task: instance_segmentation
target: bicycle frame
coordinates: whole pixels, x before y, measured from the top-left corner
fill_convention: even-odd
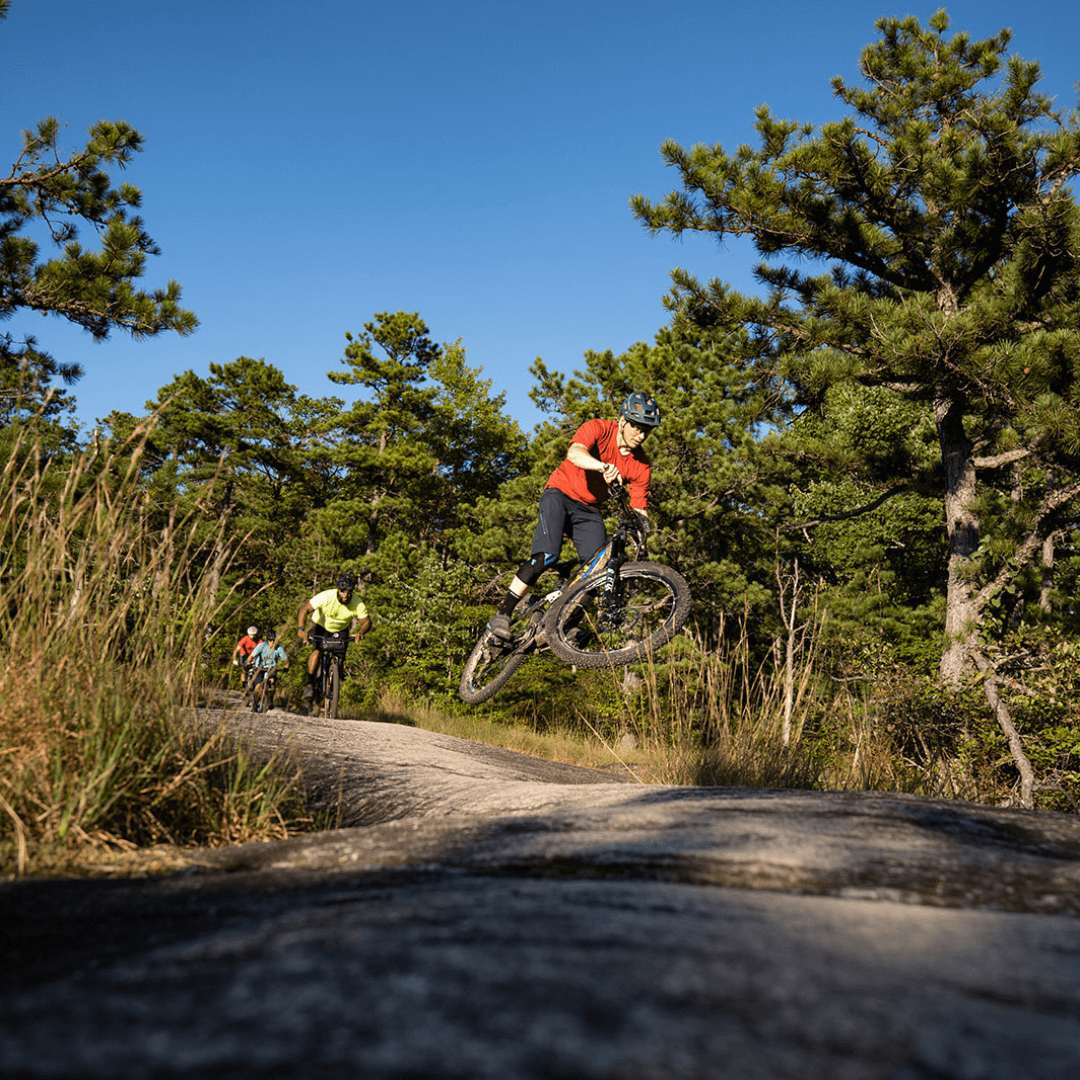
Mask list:
[[[332,719],[336,718],[341,683],[344,677],[344,652],[320,649],[319,686],[322,714],[326,718]]]
[[[610,599],[617,599],[619,594],[619,570],[627,560],[627,540],[631,535],[640,546],[644,547],[647,529],[629,503],[629,497],[622,484],[614,484],[609,489],[618,511],[618,524],[605,546],[587,560],[578,559],[553,564],[551,568],[559,574],[559,581],[553,590],[530,600],[530,625],[521,641],[514,643],[513,648],[528,647],[535,644],[539,651],[546,647],[542,626],[547,609],[560,597],[565,589],[602,571],[606,575],[605,596]]]
[[[261,679],[259,671],[252,674],[252,685],[251,692],[253,709],[257,711],[266,711],[262,706],[268,699],[272,701],[276,683],[277,663],[261,672]]]
[[[458,688],[462,698],[471,705],[485,701],[505,685],[529,654],[550,648],[563,662],[588,667],[629,664],[642,657],[644,652],[664,645],[682,625],[690,611],[689,586],[673,568],[640,560],[649,524],[630,507],[627,492],[619,486],[610,488],[618,515],[618,524],[605,546],[588,559],[557,563],[550,568],[560,576],[556,586],[544,594],[532,594],[517,606],[511,618],[511,637],[508,641],[485,630],[467,659]],[[579,626],[572,621],[588,618],[588,625]],[[643,636],[639,642],[632,636],[639,629]]]

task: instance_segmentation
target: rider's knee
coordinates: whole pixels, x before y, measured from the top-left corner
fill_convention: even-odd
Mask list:
[[[527,587],[531,587],[546,569],[555,562],[557,556],[549,553],[537,552],[532,555],[528,561],[518,571],[516,577]]]

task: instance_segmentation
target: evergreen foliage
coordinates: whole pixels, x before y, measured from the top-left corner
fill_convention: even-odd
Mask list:
[[[674,323],[747,327],[758,345],[755,364],[767,378],[783,377],[806,408],[819,408],[829,388],[843,383],[886,388],[933,416],[944,466],[937,474],[948,538],[948,589],[942,674],[953,683],[973,670],[988,601],[1029,567],[1080,489],[1079,342],[1075,331],[1080,288],[1077,208],[1069,184],[1080,170],[1080,135],[1075,114],[1066,115],[1038,90],[1039,66],[1008,55],[1009,31],[975,43],[963,32],[947,38],[949,19],[942,9],[924,29],[915,18],[877,20],[880,39],[860,54],[861,86],[834,79],[834,92],[850,113],[819,128],[775,118],[765,105],[757,111],[758,147],[663,146],[664,159],[680,173],[682,188],[658,203],[636,196],[632,208],[649,230],[749,236],[764,259],[754,270],[765,296],[743,296],[717,280],[704,285],[678,270],[671,301]]]
[[[1038,769],[1060,784],[1076,784],[1075,596],[1080,560],[1074,550],[1080,475],[1080,215],[1069,184],[1080,170],[1080,126],[1037,91],[1038,66],[1008,56],[1009,32],[974,43],[938,12],[925,29],[914,18],[878,20],[879,40],[861,52],[859,85],[832,84],[846,115],[817,129],[757,110],[757,146],[663,146],[683,185],[658,203],[636,196],[632,209],[649,230],[750,236],[760,256],[757,296],[674,271],[668,326],[622,353],[586,350],[581,369],[566,376],[536,359],[532,396],[545,418],[527,438],[458,339],[437,344],[419,312],[378,312],[347,340],[326,397],[304,396],[266,359],[221,359],[172,378],[138,416],[114,412],[102,437],[134,448],[130,473],[84,446],[78,482],[106,502],[121,485],[138,487],[140,523],[164,533],[187,521],[198,587],[216,600],[214,626],[200,657],[205,679],[219,678],[245,625],[277,629],[295,662],[295,610],[347,569],[356,573],[375,628],[350,654],[345,704],[372,706],[387,688],[453,707],[463,659],[529,548],[541,492],[582,422],[616,415],[628,391],[645,390],[660,402],[664,421],[644,445],[653,467],[648,557],[678,568],[693,588],[692,628],[643,674],[576,673],[542,655],[527,662],[486,714],[543,727],[564,718],[612,739],[636,726],[713,756],[703,775],[722,779],[742,738],[777,755],[770,777],[788,777],[790,738],[803,738],[821,775],[840,775],[827,755],[860,757],[864,733],[837,718],[841,690],[856,686],[901,765],[888,773],[913,790],[1001,796],[1025,763],[1011,734],[1005,687],[1021,689],[1012,709]],[[62,159],[53,119],[25,135],[23,156],[0,186],[0,318],[35,309],[69,319],[99,338],[118,328],[137,336],[196,327],[174,284],[149,294],[134,287],[155,247],[136,215],[139,191],[108,176],[141,149],[142,136],[123,123],[94,125],[86,148]],[[0,445],[18,446],[25,416],[35,414],[35,460],[18,466],[45,477],[40,497],[52,500],[78,438],[63,420],[79,370],[10,335],[0,339]],[[935,774],[945,754],[993,781],[947,783]],[[282,701],[298,688],[302,662],[279,681]],[[95,230],[101,250],[83,249],[73,223]],[[43,262],[34,236],[49,235],[61,253]],[[980,705],[969,690],[976,671],[987,692]],[[797,689],[790,676],[799,655],[807,658]],[[935,668],[956,693],[925,677]]]
[[[90,127],[85,146],[64,156],[60,144],[61,124],[49,116],[23,134],[22,152],[7,176],[0,177],[0,321],[10,320],[17,312],[38,312],[64,318],[102,341],[114,330],[123,330],[136,339],[172,330],[186,336],[198,326],[195,314],[180,307],[181,288],[175,281],[149,293],[136,287],[149,255],[160,254],[138,215],[130,212],[141,205],[140,189],[126,182],[113,186],[109,170],[126,168],[143,146],[143,135],[123,121],[99,121]],[[23,411],[44,405],[54,379],[71,386],[82,374],[79,364],[59,361],[39,348],[33,335],[18,339],[10,333],[0,335],[0,398],[6,419],[10,419],[16,388],[21,388],[17,408]],[[45,406],[54,415],[70,403],[69,397],[55,394]],[[38,237],[43,234],[60,252],[44,259]],[[79,227],[88,228],[99,244],[98,250],[83,245]]]

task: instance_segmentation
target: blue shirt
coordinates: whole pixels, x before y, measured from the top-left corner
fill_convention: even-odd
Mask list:
[[[279,644],[271,648],[268,642],[264,641],[258,644],[251,654],[251,665],[258,669],[267,669],[281,662],[286,662],[288,658],[285,649]]]

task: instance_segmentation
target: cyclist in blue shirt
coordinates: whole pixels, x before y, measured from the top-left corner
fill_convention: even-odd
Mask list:
[[[277,636],[275,631],[271,629],[267,633],[265,639],[258,644],[252,652],[250,658],[250,665],[254,676],[251,682],[251,692],[257,687],[264,677],[267,671],[276,666],[286,671],[290,667],[287,653],[283,646],[277,642]]]

